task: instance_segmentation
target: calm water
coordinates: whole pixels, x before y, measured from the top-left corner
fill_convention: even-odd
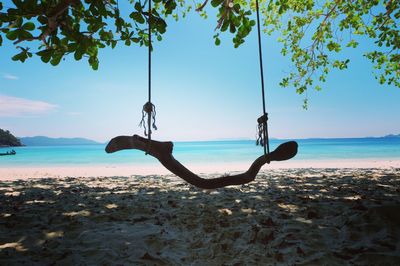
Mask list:
[[[145,156],[143,152],[132,150],[121,151],[113,154],[105,154],[104,149],[105,145],[80,145],[76,146],[46,146],[16,147],[17,156],[0,156],[0,167],[15,166],[71,165],[122,164],[153,164],[158,161],[150,156]],[[364,159],[400,159],[400,138],[395,139],[383,138],[369,139],[320,139],[298,140],[299,146],[299,151],[294,160]],[[250,162],[262,154],[262,148],[255,146],[254,141],[211,141],[209,142],[176,142],[174,148],[174,156],[183,163],[208,163],[206,162],[219,163]],[[272,151],[276,146],[285,141],[279,140],[272,140],[270,144]],[[0,152],[6,152],[10,148],[0,148]]]

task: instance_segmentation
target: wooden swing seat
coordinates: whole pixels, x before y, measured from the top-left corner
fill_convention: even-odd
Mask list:
[[[246,172],[235,175],[228,175],[210,179],[200,177],[189,170],[177,160],[176,160],[172,154],[173,150],[173,142],[161,142],[144,138],[137,135],[131,136],[118,136],[112,139],[108,144],[105,149],[107,153],[112,153],[120,150],[129,149],[136,149],[141,150],[158,159],[162,165],[174,174],[185,180],[187,182],[197,187],[205,189],[213,189],[233,185],[240,185],[253,181],[263,165],[272,161],[280,161],[287,160],[293,157],[297,154],[298,144],[294,141],[290,141],[282,144],[269,154],[258,157],[252,164]]]

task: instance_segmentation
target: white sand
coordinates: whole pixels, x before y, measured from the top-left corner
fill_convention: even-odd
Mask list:
[[[89,177],[112,176],[149,175],[165,175],[171,173],[160,164],[148,165],[145,166],[135,165],[115,164],[117,165],[89,165],[67,166],[52,166],[30,167],[4,167],[0,166],[0,180],[11,180],[31,178],[56,177]],[[312,161],[302,160],[293,160],[281,162],[275,162],[263,166],[262,170],[267,171],[271,169],[286,169],[299,168],[303,169],[314,168],[379,168],[383,169],[400,168],[400,159],[387,160],[383,159],[360,159],[358,160],[316,160]],[[246,171],[252,162],[245,163],[203,164],[189,164],[185,166],[195,173],[202,174],[226,173]]]
[[[400,169],[344,169],[273,169],[260,175],[250,184],[214,190],[201,190],[191,186],[174,176],[149,176],[70,178],[47,178],[12,181],[0,181],[0,265],[75,265],[79,264],[100,265],[308,265],[400,265]]]

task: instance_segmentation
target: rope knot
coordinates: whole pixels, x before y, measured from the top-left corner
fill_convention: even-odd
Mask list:
[[[151,114],[155,108],[154,104],[150,103],[152,102],[149,102],[145,103],[143,107],[143,111],[148,114]]]
[[[154,104],[150,102],[146,102],[143,106],[142,113],[142,118],[140,123],[139,126],[144,128],[144,135],[150,137],[152,132],[151,128],[154,128],[152,129],[157,130],[156,121],[156,111],[155,106]],[[147,121],[147,127],[146,124],[146,119]]]
[[[268,115],[266,112],[265,114],[258,118],[257,120],[258,124],[257,129],[257,136],[256,145],[264,146],[267,145],[266,133],[267,127]]]

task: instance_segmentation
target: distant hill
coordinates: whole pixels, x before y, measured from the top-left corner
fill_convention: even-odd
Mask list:
[[[396,134],[390,134],[383,137],[386,138],[400,138],[400,134],[394,135]]]
[[[17,138],[7,130],[0,129],[0,147],[7,147],[22,146],[22,145],[19,139]]]
[[[20,138],[21,141],[24,145],[29,146],[48,146],[67,145],[86,145],[101,144],[95,141],[83,138],[51,138],[43,136],[36,136],[34,137],[24,137]]]

